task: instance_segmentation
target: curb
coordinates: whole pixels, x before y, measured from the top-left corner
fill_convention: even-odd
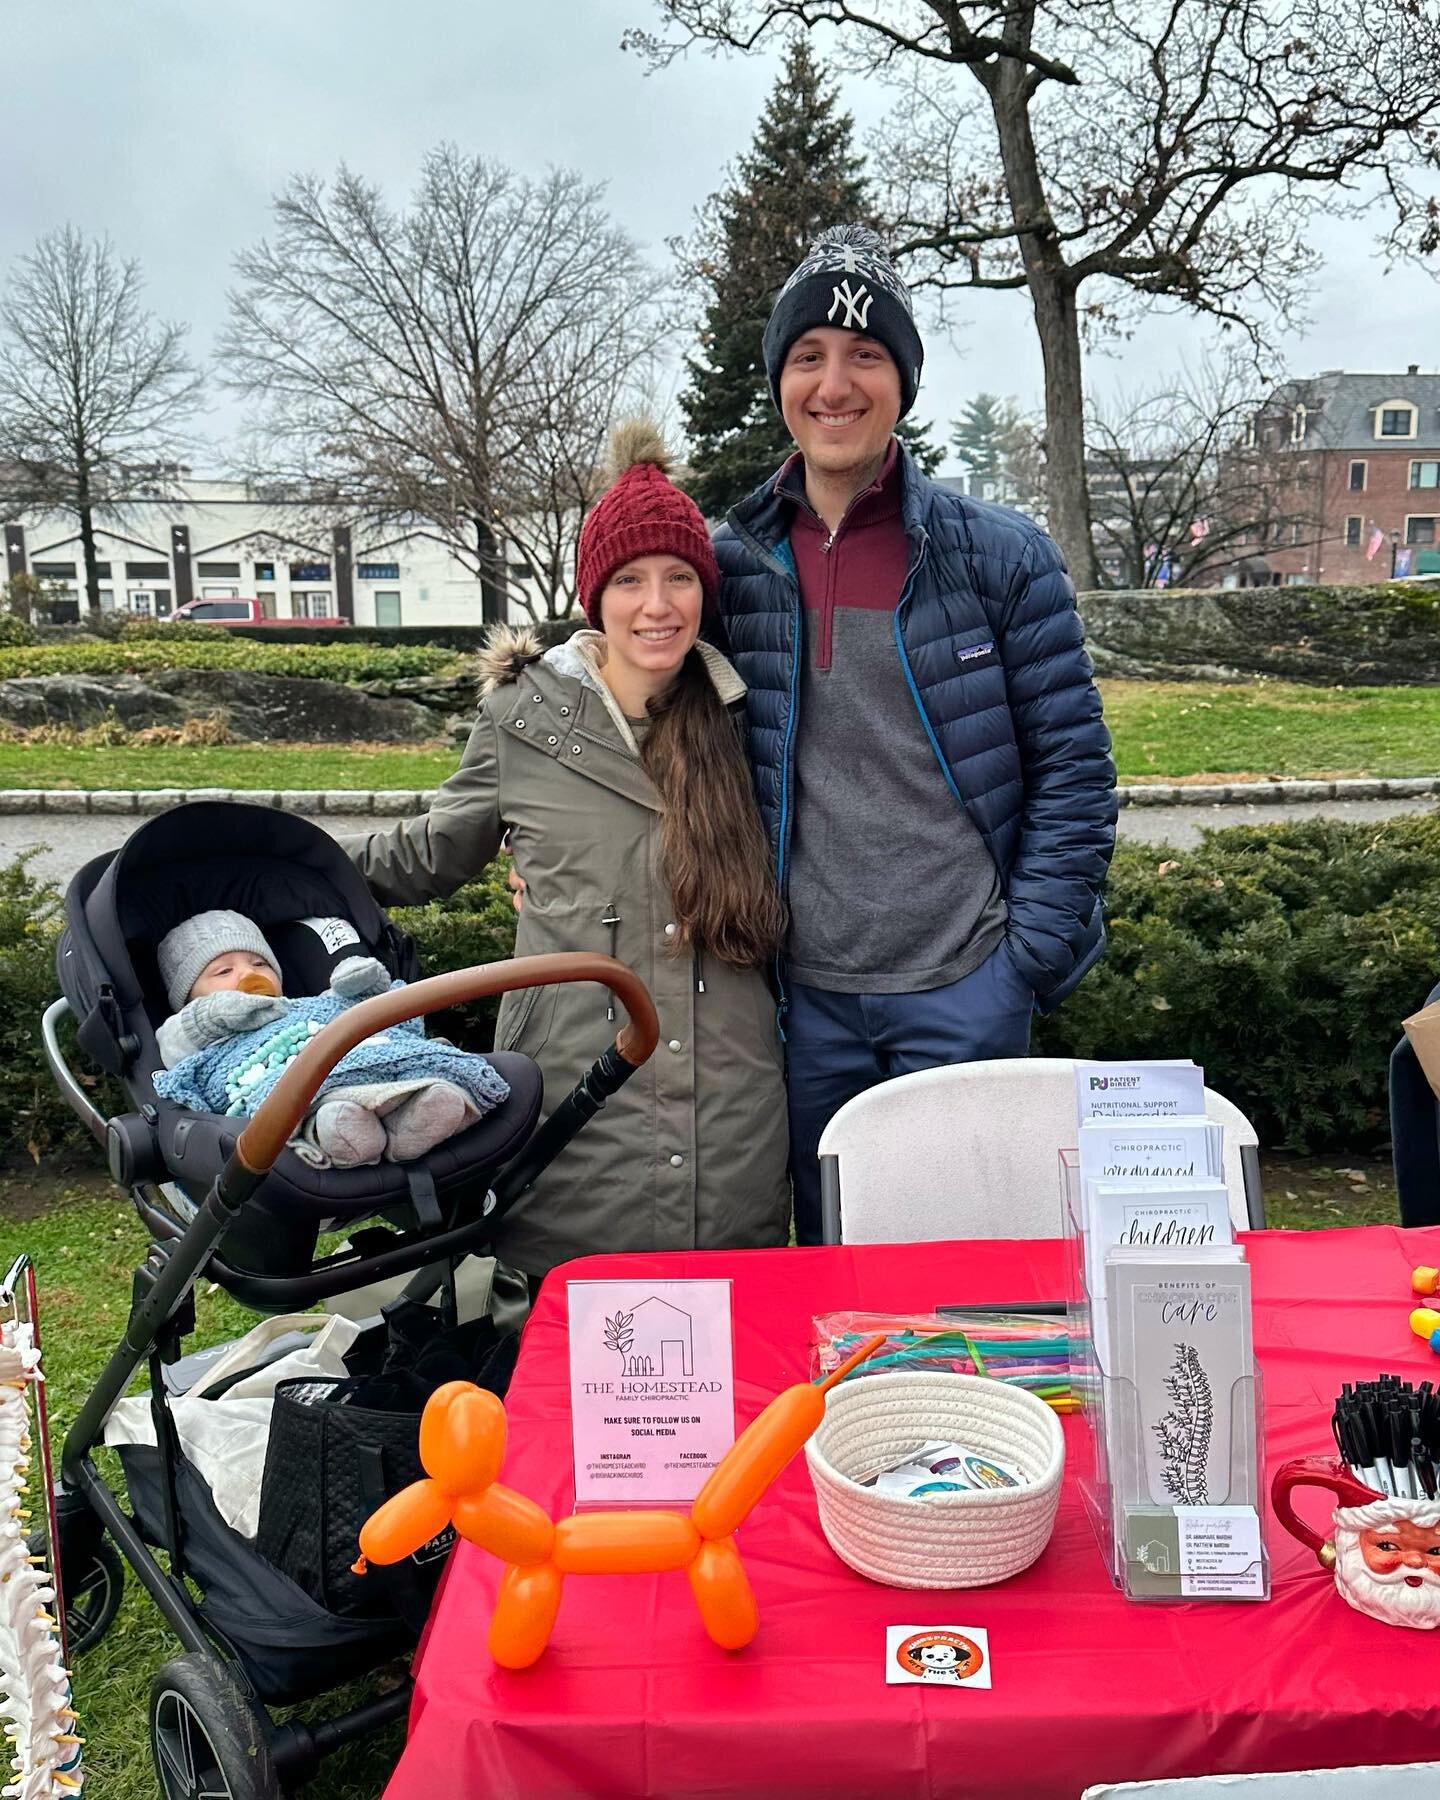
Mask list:
[[[437,790],[241,790],[200,788],[146,790],[0,789],[0,815],[152,815],[186,803],[235,801],[311,816],[331,815],[408,817],[427,810]],[[1422,799],[1440,796],[1440,776],[1383,779],[1297,780],[1229,784],[1131,785],[1116,788],[1120,807],[1193,807]]]

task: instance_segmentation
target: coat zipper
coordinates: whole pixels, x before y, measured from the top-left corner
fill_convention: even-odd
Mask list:
[[[613,901],[607,901],[600,923],[608,928],[609,938],[609,948],[608,953],[612,959],[616,959],[618,925],[621,922]],[[613,1023],[617,1017],[613,993],[607,990],[607,1023]]]

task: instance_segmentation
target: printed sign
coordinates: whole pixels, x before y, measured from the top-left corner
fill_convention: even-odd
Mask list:
[[[987,1630],[968,1626],[887,1626],[886,1647],[886,1684],[918,1684],[932,1686],[990,1688],[992,1684]]]
[[[689,1503],[735,1440],[730,1281],[726,1279],[578,1281],[568,1283],[572,1425],[577,1506]]]
[[[1204,1072],[1191,1062],[1159,1061],[1126,1063],[1076,1062],[1075,1074],[1078,1114],[1081,1125],[1091,1120],[1127,1123],[1187,1117],[1205,1117]]]

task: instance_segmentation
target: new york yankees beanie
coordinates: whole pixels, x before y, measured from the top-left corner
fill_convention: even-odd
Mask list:
[[[823,326],[851,329],[876,339],[889,350],[900,376],[902,418],[913,406],[923,367],[923,347],[913,319],[910,297],[879,234],[865,225],[847,224],[824,229],[780,291],[763,335],[763,354],[772,397],[779,408],[780,373],[790,346],[806,331]]]

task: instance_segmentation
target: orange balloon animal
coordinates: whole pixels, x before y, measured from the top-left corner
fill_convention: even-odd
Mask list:
[[[734,1651],[752,1641],[758,1610],[732,1535],[823,1419],[826,1392],[886,1340],[877,1335],[818,1384],[800,1383],[779,1394],[744,1431],[712,1473],[686,1515],[671,1511],[622,1510],[577,1514],[554,1522],[537,1503],[497,1482],[506,1446],[506,1414],[497,1396],[459,1380],[435,1391],[422,1415],[418,1450],[428,1478],[409,1486],[374,1513],[361,1529],[359,1574],[368,1560],[387,1565],[410,1555],[451,1522],[459,1534],[507,1562],[487,1640],[496,1663],[513,1670],[528,1667],[544,1652],[557,1616],[564,1575],[686,1571],[704,1628],[717,1646]]]

